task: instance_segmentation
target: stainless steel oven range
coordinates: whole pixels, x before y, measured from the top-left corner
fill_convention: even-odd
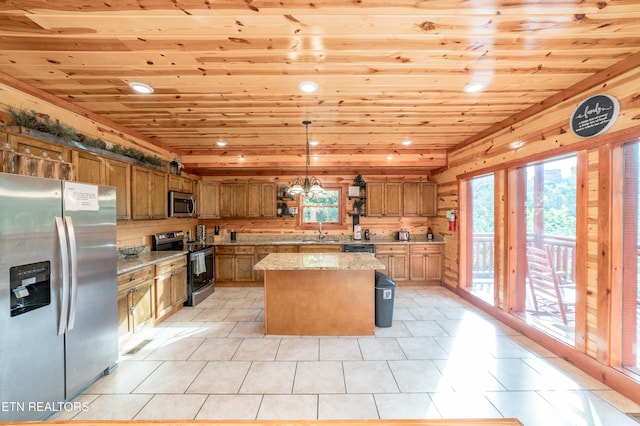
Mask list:
[[[170,232],[158,233],[152,235],[152,250],[157,251],[175,251],[188,250],[187,272],[188,298],[184,305],[187,306],[195,306],[207,297],[214,292],[214,279],[215,275],[214,270],[214,250],[212,245],[207,245],[206,243],[185,241],[185,236],[183,231],[174,231]]]

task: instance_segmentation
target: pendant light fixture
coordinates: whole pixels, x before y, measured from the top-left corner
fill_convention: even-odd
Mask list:
[[[298,176],[288,189],[288,193],[294,196],[301,194],[306,198],[311,198],[317,194],[323,193],[324,189],[319,179],[315,176],[309,177],[310,156],[309,127],[312,121],[306,120],[302,122],[306,127],[306,159],[305,174],[304,178]]]

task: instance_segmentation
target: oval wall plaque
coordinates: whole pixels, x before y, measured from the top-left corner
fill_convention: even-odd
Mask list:
[[[590,97],[579,104],[573,112],[570,121],[571,128],[574,134],[580,137],[585,138],[593,137],[603,133],[609,129],[614,123],[619,113],[620,108],[618,100],[614,97],[608,95],[600,94]]]

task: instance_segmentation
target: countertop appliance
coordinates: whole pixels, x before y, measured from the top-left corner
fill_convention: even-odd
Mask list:
[[[214,249],[212,245],[198,241],[185,243],[183,230],[152,234],[152,250],[156,251],[179,250],[188,250],[187,269],[187,277],[188,297],[184,304],[186,306],[195,306],[205,299],[214,292],[215,274]]]
[[[409,231],[405,230],[399,230],[397,234],[397,239],[400,241],[409,241],[410,239],[410,235]]]
[[[168,217],[193,217],[196,212],[196,202],[192,194],[173,191],[168,192]]]
[[[11,402],[8,410],[0,410],[0,421],[32,421],[44,419],[98,378],[115,367],[118,356],[116,214],[116,194],[114,188],[10,174],[0,173],[0,281],[0,329],[2,333],[0,340],[0,401]]]
[[[375,253],[375,246],[376,245],[372,244],[362,243],[364,244],[344,244],[343,247],[343,252],[362,252]]]

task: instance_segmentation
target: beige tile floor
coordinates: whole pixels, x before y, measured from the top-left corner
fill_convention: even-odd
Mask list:
[[[197,307],[183,309],[157,328],[148,330],[140,337],[150,341],[135,354],[123,354],[116,372],[97,381],[75,400],[82,409],[57,416],[76,420],[143,419],[357,419],[517,417],[526,425],[639,425],[628,413],[640,413],[640,406],[583,373],[513,330],[483,313],[445,289],[437,287],[399,287],[396,293],[393,327],[376,329],[374,337],[302,337],[264,336],[262,288],[221,288]]]

